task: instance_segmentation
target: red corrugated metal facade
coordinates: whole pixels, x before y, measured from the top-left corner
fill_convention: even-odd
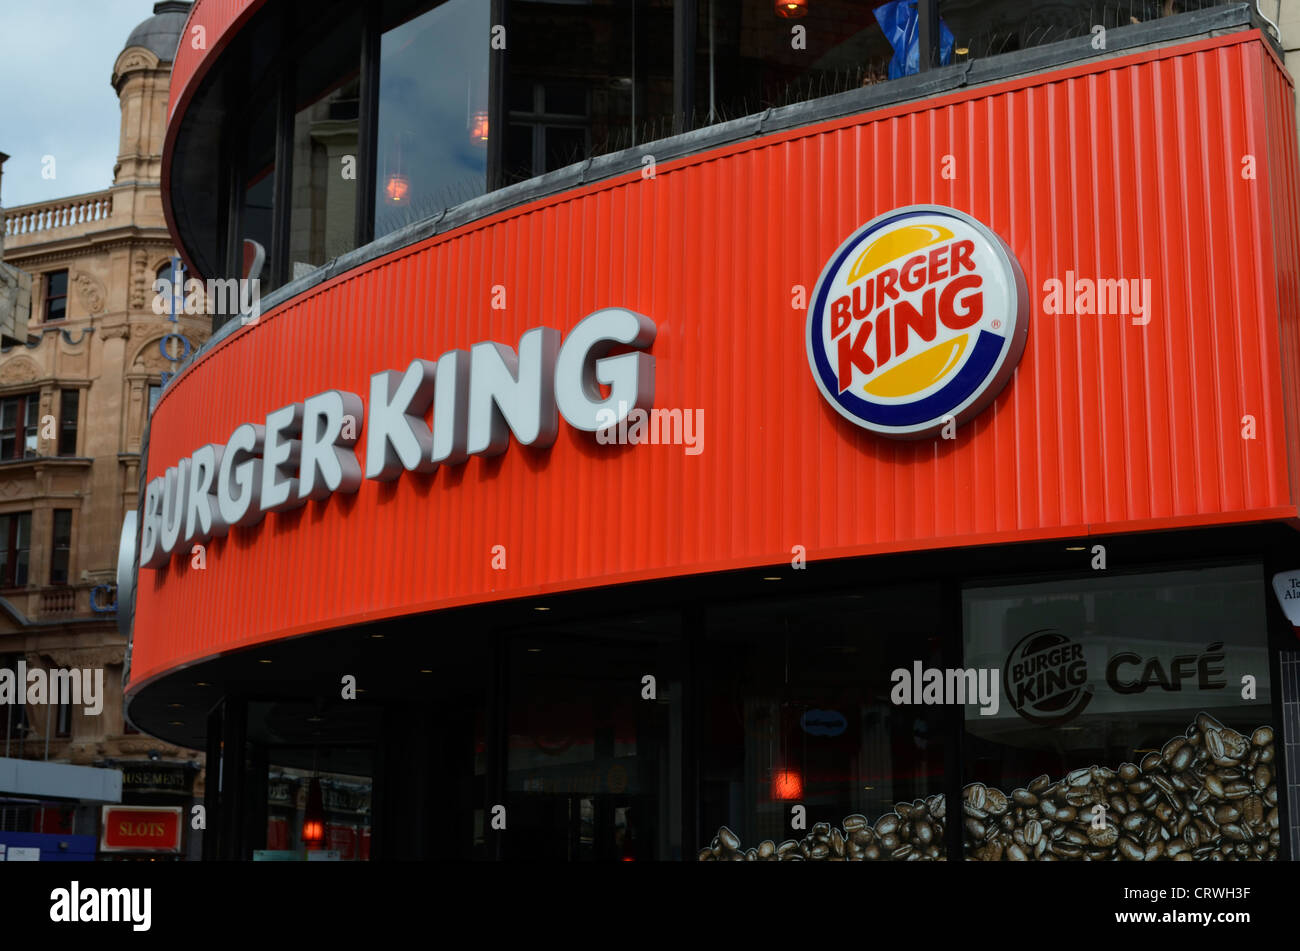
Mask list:
[[[132,687],[183,662],[280,637],[458,604],[696,572],[788,562],[795,544],[815,558],[1295,516],[1297,317],[1296,143],[1290,81],[1257,32],[1248,32],[1104,61],[758,139],[659,167],[653,180],[635,173],[512,210],[406,249],[317,288],[231,336],[166,390],[152,423],[147,477],[270,410],[332,387],[368,396],[370,374],[489,339],[516,346],[523,330],[544,324],[565,331],[600,306],[627,306],[657,322],[655,406],[704,410],[704,452],[688,456],[681,446],[601,446],[565,424],[549,452],[511,445],[503,457],[362,487],[210,542],[205,572],[177,557],[168,569],[140,571],[135,619]],[[976,217],[1004,238],[1024,269],[1033,305],[1024,358],[998,400],[949,441],[898,442],[875,437],[840,418],[817,391],[804,349],[805,311],[792,308],[792,286],[812,288],[829,256],[860,224],[889,209],[916,203],[947,205]],[[1042,310],[1043,283],[1071,272],[1093,278],[1150,278],[1155,305],[1149,325],[1118,317],[1048,316]],[[491,308],[493,285],[506,288],[506,310]],[[505,545],[506,569],[492,569],[494,545]],[[1256,439],[1243,439],[1243,416],[1254,416]],[[1255,156],[1254,178],[1243,175],[1243,156]]]
[[[172,67],[168,107],[168,118],[172,116],[179,104],[191,96],[205,69],[214,62],[226,40],[236,32],[236,27],[265,3],[265,0],[198,0],[191,8]]]
[[[1261,121],[1267,122],[1270,173],[1268,180],[1271,191],[1269,206],[1273,219],[1273,236],[1275,252],[1275,284],[1278,296],[1279,350],[1282,364],[1292,498],[1300,500],[1300,349],[1300,188],[1300,156],[1297,152],[1297,134],[1294,91],[1290,77],[1278,64],[1270,49],[1265,47],[1269,55],[1261,62],[1267,102]]]

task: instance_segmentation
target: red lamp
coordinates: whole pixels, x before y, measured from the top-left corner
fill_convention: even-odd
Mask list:
[[[471,126],[471,136],[474,141],[481,142],[487,142],[489,137],[489,114],[485,111],[478,111],[473,116]]]
[[[325,838],[325,818],[322,787],[319,777],[313,777],[309,786],[301,837],[304,845],[310,850],[322,848]]]
[[[802,776],[797,770],[787,769],[781,769],[773,771],[772,790],[772,799],[777,800],[797,800],[802,798],[803,792]]]
[[[386,203],[392,205],[406,205],[410,198],[410,181],[404,171],[403,150],[403,140],[410,136],[410,132],[402,131],[395,136],[392,152],[385,159],[384,194]]]
[[[408,178],[400,173],[391,173],[385,185],[385,193],[387,202],[396,205],[406,204],[409,199],[410,186]]]
[[[778,15],[785,18],[801,18],[807,14],[808,0],[775,0],[775,10]]]

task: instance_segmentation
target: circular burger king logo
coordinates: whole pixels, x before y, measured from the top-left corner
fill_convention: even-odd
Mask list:
[[[936,433],[951,419],[962,424],[990,404],[1011,376],[1024,350],[1028,327],[1028,292],[1021,268],[1003,240],[969,215],[947,207],[918,205],[893,210],[870,221],[851,236],[830,259],[818,280],[807,322],[807,350],[811,368],[821,393],[841,415],[863,428],[894,438],[917,439]]]

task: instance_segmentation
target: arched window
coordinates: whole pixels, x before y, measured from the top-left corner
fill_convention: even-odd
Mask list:
[[[158,266],[155,273],[154,298],[163,293],[157,281],[166,281],[167,285],[171,286],[174,305],[171,309],[164,305],[161,312],[166,315],[184,313],[184,291],[185,273],[178,265],[174,273],[173,266],[173,261],[170,259]]]

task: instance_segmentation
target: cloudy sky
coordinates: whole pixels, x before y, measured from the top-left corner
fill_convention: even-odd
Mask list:
[[[117,151],[120,123],[117,99],[110,82],[113,64],[132,28],[152,15],[153,0],[0,0],[0,151],[9,154],[0,183],[0,205],[8,207],[106,188],[111,182]],[[54,155],[54,179],[41,178],[42,157]]]

